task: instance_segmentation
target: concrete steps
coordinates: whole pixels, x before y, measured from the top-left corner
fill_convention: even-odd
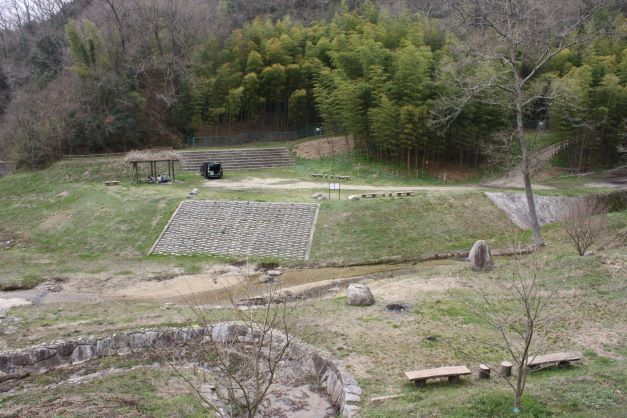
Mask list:
[[[207,161],[220,162],[225,170],[248,169],[292,166],[294,162],[287,148],[260,148],[258,149],[242,149],[183,152],[179,153],[181,166],[184,171],[198,171],[202,163]]]

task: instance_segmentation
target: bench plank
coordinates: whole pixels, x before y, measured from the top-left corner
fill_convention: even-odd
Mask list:
[[[538,355],[531,361],[527,365],[531,367],[538,366],[545,364],[555,363],[576,361],[581,359],[581,354],[572,352],[562,352],[558,353],[554,353],[543,355]]]
[[[420,370],[416,371],[405,372],[405,374],[409,380],[421,380],[433,378],[448,377],[452,376],[469,375],[472,373],[466,366],[449,366],[437,368]]]

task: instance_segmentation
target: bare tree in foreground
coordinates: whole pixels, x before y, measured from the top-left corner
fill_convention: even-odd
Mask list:
[[[606,215],[609,209],[603,199],[596,196],[590,196],[586,197],[573,199],[568,202],[562,214],[558,216],[558,220],[569,237],[573,246],[580,256],[583,256],[590,247],[595,244],[602,235],[606,227]]]
[[[508,278],[491,277],[491,281],[500,292],[492,291],[482,283],[478,287],[473,286],[473,297],[454,297],[461,301],[469,312],[480,319],[496,332],[497,339],[488,341],[476,341],[475,336],[468,336],[479,344],[494,349],[494,345],[507,352],[513,364],[514,374],[508,375],[496,365],[491,365],[467,349],[468,344],[461,348],[455,347],[464,355],[487,365],[504,380],[514,393],[514,409],[520,412],[522,396],[524,392],[529,371],[529,365],[541,351],[549,333],[554,331],[553,326],[561,314],[553,303],[559,286],[549,289],[546,285],[544,273],[546,264],[531,256],[524,260],[520,256],[516,256],[514,270]]]
[[[522,152],[522,173],[534,238],[535,246],[544,246],[537,215],[531,182],[530,159],[524,121],[525,109],[539,100],[550,100],[553,94],[547,86],[537,82],[537,77],[545,65],[563,50],[590,42],[597,35],[583,29],[591,21],[595,11],[605,4],[607,0],[577,0],[567,1],[545,0],[451,0],[461,23],[462,35],[471,49],[468,55],[483,63],[494,63],[494,69],[475,76],[472,83],[458,83],[465,97],[460,100],[456,115],[460,113],[463,106],[473,97],[488,90],[496,91],[502,99],[500,103],[512,110],[516,117],[515,130]]]
[[[229,297],[231,306],[221,312],[220,318],[216,317],[215,310],[206,310],[199,304],[189,304],[202,327],[213,327],[211,339],[206,338],[201,341],[193,338],[187,348],[193,363],[207,365],[202,371],[202,380],[211,382],[212,390],[208,391],[207,386],[200,384],[181,370],[180,366],[185,360],[181,358],[175,360],[173,365],[177,372],[215,413],[222,417],[242,417],[253,418],[264,412],[264,403],[281,370],[289,360],[293,359],[293,349],[297,336],[302,337],[308,330],[309,319],[304,319],[296,312],[303,307],[285,300],[279,284],[267,283],[262,290],[247,284],[238,289],[238,299],[233,294]],[[255,303],[252,307],[241,303]]]

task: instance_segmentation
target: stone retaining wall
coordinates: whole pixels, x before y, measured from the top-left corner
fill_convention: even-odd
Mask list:
[[[18,377],[41,374],[54,369],[80,364],[90,360],[113,355],[125,355],[142,350],[173,347],[191,340],[208,339],[217,342],[231,341],[235,338],[244,341],[254,338],[249,328],[234,322],[228,322],[206,327],[177,328],[137,330],[105,337],[92,337],[42,344],[26,349],[20,350],[0,352],[0,380],[6,380],[12,376]],[[290,348],[290,354],[303,359],[306,366],[310,367],[317,377],[320,384],[343,416],[354,417],[358,411],[357,404],[360,400],[361,390],[354,378],[345,370],[339,361],[330,359],[328,354],[301,342],[293,342]]]
[[[181,203],[151,250],[150,254],[173,255],[191,255],[196,254],[271,257],[308,260],[319,206],[315,204],[235,201],[198,201],[185,201]]]

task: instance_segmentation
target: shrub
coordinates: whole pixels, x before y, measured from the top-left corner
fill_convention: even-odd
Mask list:
[[[558,218],[560,222],[570,239],[573,246],[581,257],[583,256],[586,252],[601,236],[606,226],[606,220],[605,216],[608,211],[608,207],[606,199],[601,199],[593,196],[581,198],[571,200],[566,206],[565,210]]]

